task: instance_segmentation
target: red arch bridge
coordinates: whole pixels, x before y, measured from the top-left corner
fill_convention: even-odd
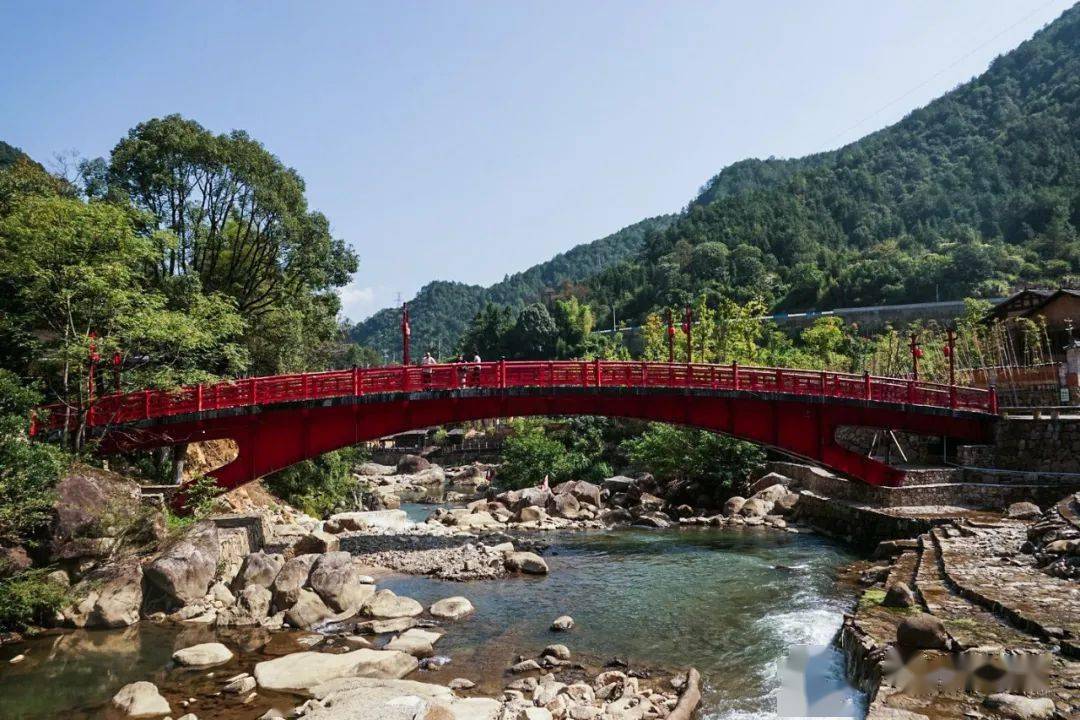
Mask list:
[[[498,362],[371,368],[241,379],[171,391],[151,390],[100,397],[85,414],[87,431],[100,438],[102,452],[132,451],[216,439],[233,439],[240,450],[235,460],[211,473],[222,486],[233,487],[326,452],[411,429],[486,418],[545,415],[595,415],[661,421],[723,433],[796,455],[872,485],[901,485],[904,472],[837,444],[835,433],[840,426],[860,426],[946,437],[965,442],[988,442],[998,412],[993,390],[843,373],[727,365],[600,361],[502,361]],[[49,406],[34,431],[60,433],[70,419],[62,406]]]

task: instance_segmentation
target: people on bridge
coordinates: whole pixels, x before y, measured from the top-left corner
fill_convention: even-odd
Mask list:
[[[433,366],[438,363],[429,349],[424,355],[421,361],[423,383],[426,388],[431,386],[433,377],[433,370],[431,366]]]
[[[464,387],[467,385],[467,377],[468,369],[465,363],[465,357],[463,353],[460,352],[456,360],[459,386]]]
[[[478,351],[474,351],[473,361],[474,367],[474,383],[479,386],[480,382],[482,361]]]

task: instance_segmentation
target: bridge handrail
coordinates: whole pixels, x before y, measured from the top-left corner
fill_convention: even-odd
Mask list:
[[[804,369],[692,363],[672,363],[633,361],[564,360],[560,361],[513,361],[362,368],[246,378],[168,390],[148,390],[107,395],[96,399],[86,412],[86,424],[91,427],[136,422],[155,418],[256,405],[306,401],[380,393],[487,388],[601,386],[683,388],[769,392],[905,404],[997,413],[994,390],[903,379]],[[70,421],[65,406],[58,404],[40,407],[30,432],[61,429]]]

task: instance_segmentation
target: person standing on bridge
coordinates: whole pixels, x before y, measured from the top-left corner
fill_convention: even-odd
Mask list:
[[[430,387],[432,383],[433,371],[432,367],[437,363],[430,350],[424,353],[424,355],[421,361],[423,382],[425,387]]]
[[[478,351],[474,350],[474,356],[472,361],[474,365],[474,382],[478,387],[480,383],[481,369],[482,361]]]
[[[468,369],[465,363],[465,358],[463,353],[459,353],[456,361],[459,384],[460,387],[465,387],[467,384],[467,375]]]

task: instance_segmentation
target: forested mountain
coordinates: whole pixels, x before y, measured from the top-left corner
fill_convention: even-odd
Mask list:
[[[566,284],[578,283],[642,252],[646,233],[665,229],[675,217],[669,215],[644,220],[598,240],[577,246],[545,262],[510,276],[488,288],[456,282],[436,281],[424,286],[409,303],[413,344],[419,355],[428,348],[447,354],[452,350],[472,319],[488,302],[517,308],[539,299],[546,289],[559,290]],[[358,324],[350,331],[354,341],[374,347],[388,359],[400,356],[400,309],[387,307]]]
[[[996,59],[986,72],[886,128],[839,149],[796,159],[749,159],[732,164],[711,179],[681,214],[638,223],[605,239],[576,249],[488,289],[441,281],[426,286],[412,303],[414,336],[418,343],[449,349],[481,307],[488,301],[517,308],[566,280],[585,283],[584,299],[603,317],[614,300],[619,318],[640,322],[649,311],[705,297],[714,308],[724,296],[741,302],[758,298],[774,310],[999,296],[1024,284],[1076,284],[1080,275],[1080,4],[1013,51]],[[352,337],[386,352],[397,351],[398,311],[390,308],[355,326]]]
[[[8,166],[14,163],[18,158],[29,158],[20,149],[0,140],[0,168]]]
[[[789,309],[1001,295],[1018,284],[1073,282],[1080,265],[1080,8],[1076,6],[1015,50],[995,60],[985,73],[890,126],[838,150],[791,160],[748,160],[731,165],[709,181],[683,214],[663,232],[651,233],[639,258],[604,272],[589,283],[594,293],[620,299],[622,317],[641,317],[651,309],[705,295],[715,301],[724,296],[745,300],[757,296],[776,309]]]

